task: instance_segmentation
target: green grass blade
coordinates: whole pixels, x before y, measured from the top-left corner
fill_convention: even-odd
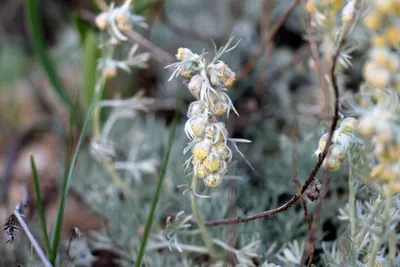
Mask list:
[[[73,108],[73,104],[71,99],[68,94],[67,94],[56,70],[56,67],[49,54],[46,48],[43,37],[42,30],[42,26],[40,21],[39,12],[39,0],[26,0],[26,12],[27,20],[32,41],[35,50],[38,55],[41,64],[52,86],[56,93],[68,108],[71,109]]]
[[[30,157],[31,170],[34,183],[35,196],[39,215],[40,219],[40,222],[44,238],[44,245],[48,255],[52,254],[51,253],[49,237],[48,235],[45,214],[42,199],[40,189],[40,184],[39,180],[36,166],[35,162],[34,157],[32,154]]]
[[[88,108],[90,104],[91,99],[93,99],[94,94],[95,90],[97,69],[97,62],[100,55],[100,51],[98,48],[98,43],[96,34],[93,30],[89,30],[86,32],[86,36],[83,42],[83,63],[82,61],[83,67],[83,82],[82,99],[86,108]]]
[[[175,112],[174,118],[173,122],[168,141],[167,150],[164,157],[159,178],[156,190],[155,190],[151,207],[150,212],[148,216],[141,244],[137,258],[135,266],[140,267],[144,255],[145,249],[147,242],[151,229],[155,211],[157,205],[163,182],[167,168],[168,163],[170,154],[174,140],[176,128],[180,112],[182,101],[182,97],[180,97],[178,101],[177,108]]]
[[[66,206],[67,198],[74,169],[81,149],[84,142],[87,131],[89,127],[89,123],[93,114],[93,112],[98,101],[98,96],[95,96],[92,101],[89,107],[77,145],[72,159],[67,172],[64,178],[61,189],[61,196],[54,227],[52,235],[51,244],[51,250],[50,261],[55,262],[57,256],[57,252],[61,236],[62,225],[64,217],[64,213]]]

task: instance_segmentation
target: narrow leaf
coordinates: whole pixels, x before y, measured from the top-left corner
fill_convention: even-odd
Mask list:
[[[71,99],[66,92],[57,72],[56,67],[49,54],[45,45],[42,32],[42,26],[40,22],[39,11],[39,0],[26,0],[26,13],[29,30],[34,48],[39,58],[40,63],[48,77],[49,80],[55,92],[69,109],[72,109],[73,105]]]
[[[49,237],[48,235],[45,214],[40,189],[40,184],[39,180],[36,166],[35,162],[34,157],[32,154],[30,157],[30,161],[32,176],[33,178],[35,195],[37,206],[38,211],[40,219],[40,222],[44,238],[44,244],[47,254],[50,255],[51,253]]]
[[[176,128],[181,108],[182,100],[181,96],[178,101],[177,107],[175,113],[173,122],[168,141],[167,150],[164,156],[157,187],[154,193],[150,212],[148,216],[141,244],[137,258],[135,266],[140,267],[141,266],[141,262],[143,258],[148,238],[150,234],[151,229],[155,211],[161,190],[167,167],[169,159],[170,154],[174,140]]]

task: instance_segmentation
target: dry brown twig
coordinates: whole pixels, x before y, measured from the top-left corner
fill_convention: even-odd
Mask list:
[[[317,232],[322,210],[322,203],[328,191],[329,185],[329,175],[327,171],[324,171],[322,184],[322,188],[320,197],[320,201],[315,212],[314,219],[309,231],[309,233],[306,245],[303,253],[301,262],[301,266],[303,266],[307,256],[310,255],[307,267],[311,266],[314,253],[315,244],[315,233]]]
[[[320,154],[316,163],[314,167],[306,179],[301,189],[301,194],[296,194],[288,201],[284,204],[277,208],[269,210],[245,217],[232,218],[228,219],[218,220],[205,222],[206,225],[210,226],[223,225],[236,224],[250,221],[271,216],[272,215],[282,212],[291,207],[300,197],[314,180],[316,175],[322,164],[328,152],[328,150],[332,142],[332,138],[338,122],[339,116],[339,91],[337,81],[335,77],[335,72],[337,64],[341,49],[348,34],[352,28],[356,17],[356,13],[350,22],[349,21],[343,32],[336,48],[332,54],[332,63],[330,71],[330,78],[332,83],[332,87],[334,94],[334,116],[333,114],[331,125],[329,129],[328,137],[324,151]],[[359,3],[357,1],[356,10],[359,10]]]
[[[296,186],[297,190],[297,194],[301,197],[299,198],[303,211],[304,209],[304,214],[306,222],[307,222],[309,231],[311,231],[311,222],[307,207],[307,206],[301,193],[301,187],[299,179],[298,171],[297,166],[297,159],[296,138],[296,133],[297,135],[296,127],[296,123],[293,127],[292,140],[292,162],[294,174],[294,179]],[[313,244],[311,247],[310,245],[309,263],[311,263],[313,259],[315,250]],[[305,262],[305,257],[309,256],[304,254],[303,255],[301,262]]]

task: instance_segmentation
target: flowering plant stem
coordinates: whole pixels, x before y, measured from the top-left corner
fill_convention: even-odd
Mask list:
[[[209,254],[212,258],[216,258],[216,255],[213,248],[212,240],[201,217],[198,207],[196,194],[195,196],[194,192],[196,191],[198,179],[196,175],[193,175],[192,182],[192,189],[193,191],[191,195],[191,203],[193,215],[195,216],[196,220],[197,223],[201,231],[201,234],[206,247],[207,247]]]
[[[356,195],[355,180],[353,174],[353,170],[351,153],[350,152],[349,159],[349,201],[348,199],[349,205],[349,214],[350,228],[351,252],[351,256],[352,266],[356,266],[357,252],[355,247],[356,245],[356,225],[355,204],[355,200],[356,198],[355,193]]]
[[[117,173],[116,173],[112,164],[104,160],[102,160],[102,164],[105,169],[110,176],[113,182],[117,187],[121,189],[125,197],[128,197],[131,193],[128,186],[126,184]],[[101,128],[100,115],[101,107],[99,101],[96,105],[93,116],[93,125],[92,123],[93,131],[93,137],[98,140],[102,139],[101,138]],[[100,77],[97,83],[96,87],[96,91],[95,93],[100,96],[102,95],[105,85],[106,79],[102,76],[104,75],[99,75]]]
[[[372,267],[376,265],[375,264],[376,257],[380,248],[382,244],[385,240],[385,233],[387,230],[387,223],[389,218],[391,206],[392,204],[392,196],[389,188],[385,188],[385,205],[384,210],[382,215],[381,226],[381,234],[377,234],[376,237],[375,241],[369,254],[369,256],[368,267]],[[389,265],[394,267],[395,265],[391,264],[393,265]]]

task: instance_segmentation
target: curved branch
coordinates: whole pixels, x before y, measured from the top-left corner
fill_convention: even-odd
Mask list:
[[[334,114],[332,118],[332,122],[330,127],[327,142],[324,151],[320,154],[317,162],[312,170],[308,176],[301,189],[301,193],[302,195],[314,179],[324,160],[328,152],[328,150],[332,142],[332,137],[334,132],[336,128],[339,117],[339,91],[337,81],[335,77],[335,72],[340,52],[345,40],[353,25],[355,19],[355,15],[353,18],[347,25],[344,30],[338,43],[337,48],[333,51],[332,58],[332,65],[330,71],[330,76],[332,83],[332,89],[333,87],[335,101],[334,102]],[[289,208],[300,198],[299,194],[295,194],[291,199],[281,206],[277,208],[254,214],[246,217],[242,217],[234,218],[212,221],[205,222],[206,225],[210,226],[223,225],[236,224],[250,221],[262,218],[265,218],[270,216],[284,211]]]

